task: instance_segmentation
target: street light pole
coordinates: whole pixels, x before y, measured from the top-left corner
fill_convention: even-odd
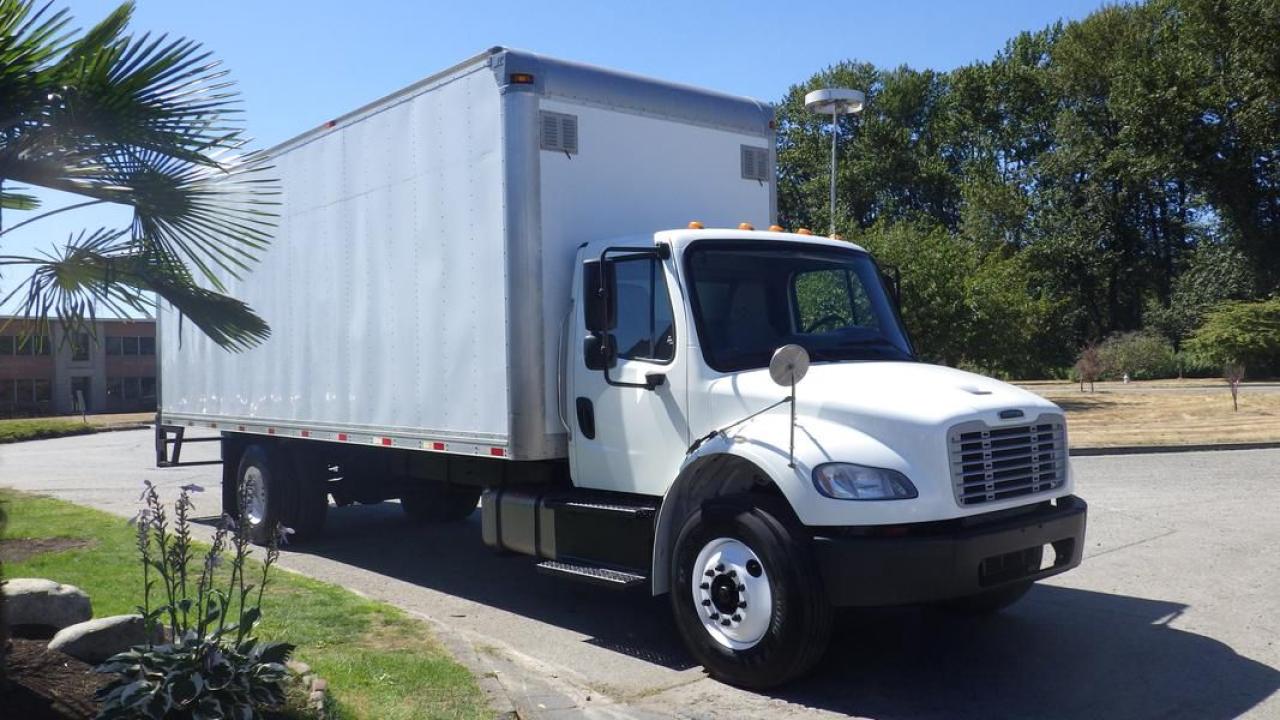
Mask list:
[[[857,114],[863,110],[865,103],[865,96],[861,91],[843,88],[827,88],[809,92],[805,97],[805,107],[813,112],[832,115],[832,128],[830,188],[830,235],[836,235],[836,183],[838,158],[837,151],[839,128],[839,115],[844,114]]]

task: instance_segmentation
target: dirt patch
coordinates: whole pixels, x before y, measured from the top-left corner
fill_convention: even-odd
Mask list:
[[[94,673],[89,665],[56,651],[50,651],[42,641],[15,639],[9,654],[7,672],[8,686],[0,692],[0,704],[5,716],[27,720],[81,720],[95,717],[97,710],[93,697],[97,690],[111,680],[111,676]]]
[[[65,538],[11,538],[0,540],[0,563],[21,563],[30,558],[41,554],[91,548],[98,543],[93,539]]]
[[[1096,392],[1080,392],[1077,385],[1058,383],[1028,384],[1026,388],[1056,403],[1066,411],[1070,443],[1074,447],[1095,447],[1141,445],[1186,445],[1228,443],[1280,442],[1280,390],[1269,384],[1246,385],[1241,390],[1238,411],[1234,410],[1226,383],[1201,381],[1155,381],[1129,383],[1097,383]]]

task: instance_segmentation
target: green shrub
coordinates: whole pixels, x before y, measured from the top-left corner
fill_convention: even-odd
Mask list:
[[[1186,343],[1187,350],[1204,363],[1221,368],[1228,365],[1244,365],[1253,376],[1263,375],[1280,370],[1280,298],[1259,302],[1226,302],[1214,307],[1206,316],[1204,322]]]
[[[189,492],[202,490],[196,486],[184,486],[177,502],[172,527],[154,486],[149,481],[143,494],[144,506],[137,519],[137,543],[143,571],[143,601],[139,610],[146,622],[149,638],[157,627],[163,627],[169,639],[161,644],[150,642],[116,655],[95,669],[118,676],[96,694],[101,704],[100,720],[190,718],[194,720],[228,718],[255,720],[282,708],[285,702],[286,662],[294,647],[287,643],[263,643],[252,635],[261,618],[261,606],[270,568],[278,558],[277,538],[272,540],[260,572],[246,578],[250,548],[249,528],[225,516],[199,566],[195,566],[188,514],[192,507]],[[217,572],[224,554],[230,552],[230,576]],[[157,588],[158,606],[152,603],[153,588]]]
[[[1111,379],[1120,379],[1127,373],[1132,380],[1147,380],[1177,377],[1178,373],[1178,362],[1171,343],[1159,334],[1147,330],[1114,334],[1106,338],[1098,347],[1102,376]]]

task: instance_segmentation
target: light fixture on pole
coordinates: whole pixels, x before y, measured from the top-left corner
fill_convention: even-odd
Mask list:
[[[830,234],[834,236],[836,229],[836,191],[837,143],[839,128],[838,118],[842,114],[857,114],[863,110],[866,96],[861,91],[844,88],[824,88],[807,93],[805,97],[805,107],[812,112],[832,116],[832,138],[830,192]]]

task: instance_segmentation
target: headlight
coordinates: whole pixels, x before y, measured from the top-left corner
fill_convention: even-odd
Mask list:
[[[817,467],[813,472],[813,483],[821,494],[834,499],[855,500],[888,500],[917,498],[919,492],[906,476],[894,470],[870,467],[847,463],[827,463]]]

